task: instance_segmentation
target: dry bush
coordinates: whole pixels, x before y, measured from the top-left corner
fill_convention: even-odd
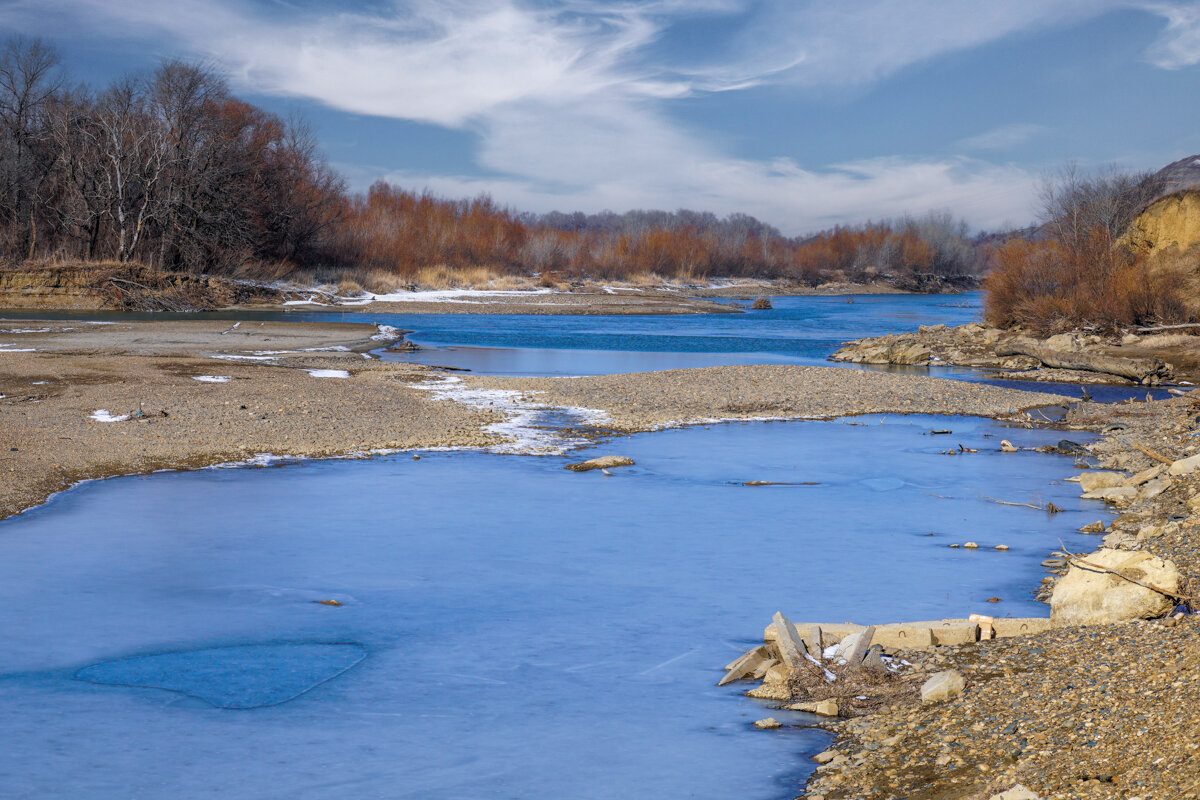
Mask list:
[[[364,290],[361,284],[356,281],[349,278],[344,278],[336,285],[336,293],[343,297],[358,297],[364,295]]]
[[[1138,325],[1192,321],[1194,315],[1188,311],[1184,286],[1175,274],[1150,268],[1145,259],[1112,242],[1104,228],[1095,228],[1087,237],[1077,237],[1070,245],[1054,240],[1041,241],[1015,240],[1003,244],[995,254],[995,266],[985,281],[987,322],[998,327],[1025,326],[1042,335],[1073,328],[1109,330]]]

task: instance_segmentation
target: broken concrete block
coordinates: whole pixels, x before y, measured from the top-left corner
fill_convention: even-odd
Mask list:
[[[876,631],[876,626],[870,626],[863,631],[857,638],[852,647],[847,649],[843,657],[849,664],[853,665],[860,664],[865,656],[871,644]]]
[[[804,642],[800,638],[795,628],[787,618],[783,616],[781,612],[776,612],[771,623],[775,633],[775,642],[783,663],[791,669],[798,669],[806,660],[807,648]]]
[[[1168,489],[1173,484],[1173,480],[1169,477],[1164,476],[1148,481],[1138,489],[1138,495],[1139,499],[1152,499],[1158,496]]]
[[[772,660],[766,646],[759,646],[749,651],[727,667],[727,673],[716,685],[721,686],[753,675],[759,667],[767,660]]]
[[[958,671],[950,669],[934,674],[921,686],[921,703],[928,704],[942,702],[958,697],[965,687],[965,678]]]

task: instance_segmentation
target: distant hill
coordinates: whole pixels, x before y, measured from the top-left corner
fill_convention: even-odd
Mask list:
[[[1162,186],[1158,197],[1164,196],[1188,189],[1200,188],[1200,154],[1183,158],[1168,165],[1155,174],[1154,179],[1161,182]]]

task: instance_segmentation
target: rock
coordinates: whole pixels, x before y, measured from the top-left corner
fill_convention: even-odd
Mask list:
[[[1166,525],[1156,525],[1152,524],[1143,526],[1139,529],[1136,535],[1137,541],[1141,542],[1158,536],[1165,532]]]
[[[1136,334],[1129,333],[1123,336],[1121,340],[1121,345],[1126,346],[1135,345],[1140,342],[1140,337]]]
[[[934,674],[921,686],[921,703],[928,704],[942,702],[958,697],[962,692],[965,686],[965,678],[958,671],[951,669]]]
[[[1186,502],[1186,506],[1190,513],[1195,514],[1200,512],[1200,494],[1197,494],[1190,497]]]
[[[997,545],[993,548],[1000,551],[1006,551],[1010,549],[1009,546],[1001,544],[1002,545]]]
[[[1177,476],[1190,474],[1200,468],[1200,453],[1192,456],[1175,461],[1169,466],[1168,470],[1169,474]]]
[[[836,700],[830,699],[817,702],[814,709],[814,713],[822,716],[835,717],[839,715],[839,708]]]
[[[752,303],[751,308],[754,310],[771,310],[773,306],[770,300],[766,298],[758,298]]]
[[[635,463],[633,459],[627,457],[617,456],[604,456],[585,461],[566,465],[564,468],[571,471],[580,472],[588,471],[592,470],[634,465]]]
[[[773,718],[769,717],[753,722],[754,726],[760,729],[770,729],[782,727],[781,723]]]
[[[964,548],[969,549],[978,549],[979,545],[977,543],[972,541],[967,541],[963,546]]]
[[[813,755],[813,760],[820,764],[827,764],[835,759],[838,754],[835,750],[830,749],[821,752],[814,756]]]
[[[850,634],[845,637],[839,642],[834,655],[834,659],[846,659],[849,663],[848,654],[855,649],[866,631],[865,629]]]
[[[1028,788],[1021,784],[1017,784],[1008,790],[991,796],[988,800],[1040,800],[1040,796]]]
[[[1135,487],[1140,486],[1161,476],[1167,469],[1167,465],[1160,464],[1138,473],[1126,480],[1122,485]]]
[[[1134,535],[1123,532],[1113,532],[1108,534],[1102,539],[1102,543],[1106,548],[1132,550],[1137,541]]]
[[[836,700],[830,699],[825,700],[801,702],[792,704],[786,707],[790,710],[798,711],[817,714],[823,716],[837,716],[839,712],[839,708]]]
[[[1002,440],[1000,444],[1000,448],[1001,452],[1010,453],[1015,452],[1019,452],[1019,448],[1013,445],[1010,441],[1006,440]]]
[[[888,359],[890,363],[898,365],[913,365],[928,362],[932,354],[931,350],[926,346],[918,344],[912,344],[903,347],[893,348]]]
[[[1119,486],[1116,487],[1100,489],[1082,494],[1081,497],[1084,499],[1100,500],[1111,503],[1130,501],[1138,496],[1138,489],[1131,487]]]
[[[1151,499],[1160,495],[1173,484],[1173,480],[1168,477],[1164,476],[1149,481],[1140,487],[1138,494],[1139,499]]]
[[[1075,339],[1073,335],[1065,333],[1052,336],[1048,338],[1044,341],[1044,345],[1049,348],[1055,350],[1070,350],[1075,348]]]
[[[1067,573],[1056,583],[1051,596],[1051,622],[1056,626],[1109,623],[1161,617],[1173,608],[1173,602],[1162,594],[1119,577],[1087,566],[1072,564]],[[1171,592],[1179,592],[1180,574],[1174,564],[1141,551],[1101,550],[1083,557],[1088,562]]]
[[[1105,524],[1101,521],[1097,521],[1083,526],[1078,529],[1078,532],[1091,534],[1092,533],[1100,533],[1105,531]]]
[[[1126,476],[1118,472],[1084,472],[1079,477],[1080,488],[1085,494],[1102,489],[1120,487],[1125,484]]]
[[[884,652],[881,645],[871,645],[861,663],[862,668],[868,670],[883,673],[887,672],[887,666],[883,659]]]
[[[1004,333],[1003,331],[997,328],[986,328],[981,335],[985,342],[990,343],[994,343],[999,341],[1003,337]]]

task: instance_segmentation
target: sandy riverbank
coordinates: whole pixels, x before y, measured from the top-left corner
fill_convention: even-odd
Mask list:
[[[900,376],[833,368],[728,367],[577,379],[491,379],[450,376],[431,368],[363,358],[363,351],[385,345],[372,328],[360,325],[296,323],[144,322],[91,325],[75,322],[0,322],[0,518],[20,511],[81,480],[164,469],[185,469],[247,459],[259,453],[321,458],[387,449],[495,446],[506,436],[484,427],[534,406],[583,406],[608,415],[603,424],[617,431],[644,430],[715,419],[822,417],[888,412],[1000,415],[1019,408],[1056,403],[1066,398],[922,377]],[[464,390],[474,391],[473,404],[459,402]]]

